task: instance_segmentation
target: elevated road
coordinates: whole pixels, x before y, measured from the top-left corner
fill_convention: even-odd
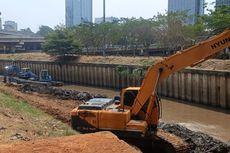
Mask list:
[[[18,32],[12,32],[4,31],[0,31],[0,53],[14,53],[14,52],[19,50],[20,51],[36,51],[41,50],[41,45],[44,41],[44,37],[34,36],[28,35],[24,35]]]

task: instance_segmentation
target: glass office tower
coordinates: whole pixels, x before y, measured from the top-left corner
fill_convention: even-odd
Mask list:
[[[197,20],[197,16],[203,15],[204,13],[204,0],[168,0],[168,12],[185,11],[187,11],[189,16],[191,16],[191,18],[187,21],[189,25],[190,24],[194,24]]]
[[[66,5],[66,27],[70,27],[81,24],[81,23],[92,22],[92,0],[67,0],[65,1]]]
[[[230,0],[216,0],[216,6],[218,7],[219,6],[226,5],[230,6]]]

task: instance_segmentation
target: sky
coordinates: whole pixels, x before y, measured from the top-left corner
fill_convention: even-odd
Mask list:
[[[31,28],[31,30],[35,32],[38,31],[39,26],[43,25],[47,25],[53,28],[57,25],[61,24],[65,24],[65,0],[0,0],[0,11],[2,13],[1,17],[3,22],[7,20],[12,20],[18,23],[18,29]],[[106,0],[106,16],[123,17],[137,17],[150,18],[159,13],[165,13],[167,10],[168,0],[160,0],[162,1],[154,0]],[[103,7],[103,0],[93,0],[93,19],[96,17],[102,17],[103,13],[102,9]],[[207,4],[213,2],[216,0],[206,0]]]

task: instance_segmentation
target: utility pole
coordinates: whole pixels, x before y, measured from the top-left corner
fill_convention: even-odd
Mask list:
[[[105,40],[105,28],[104,30],[103,34],[104,32],[103,41],[103,56],[105,56],[105,51],[106,47]],[[103,24],[105,24],[105,0],[103,0]]]
[[[105,24],[105,0],[103,0],[103,21]]]

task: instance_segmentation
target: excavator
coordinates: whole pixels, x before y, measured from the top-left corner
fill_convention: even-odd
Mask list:
[[[160,81],[167,78],[170,75],[188,66],[194,66],[214,56],[219,52],[226,48],[230,47],[230,26],[226,30],[219,34],[182,51],[179,51],[173,55],[166,58],[160,62],[149,67],[147,71],[140,87],[129,87],[121,90],[120,100],[120,104],[108,98],[101,99],[96,98],[80,105],[71,111],[71,123],[73,128],[79,131],[86,132],[104,131],[104,130],[113,132],[115,134],[120,138],[125,138],[131,140],[137,140],[137,142],[143,143],[147,141],[153,145],[156,144],[160,144],[161,151],[154,151],[157,152],[187,152],[189,147],[181,138],[160,129],[158,127],[161,109],[159,99],[157,95],[157,87]]]

